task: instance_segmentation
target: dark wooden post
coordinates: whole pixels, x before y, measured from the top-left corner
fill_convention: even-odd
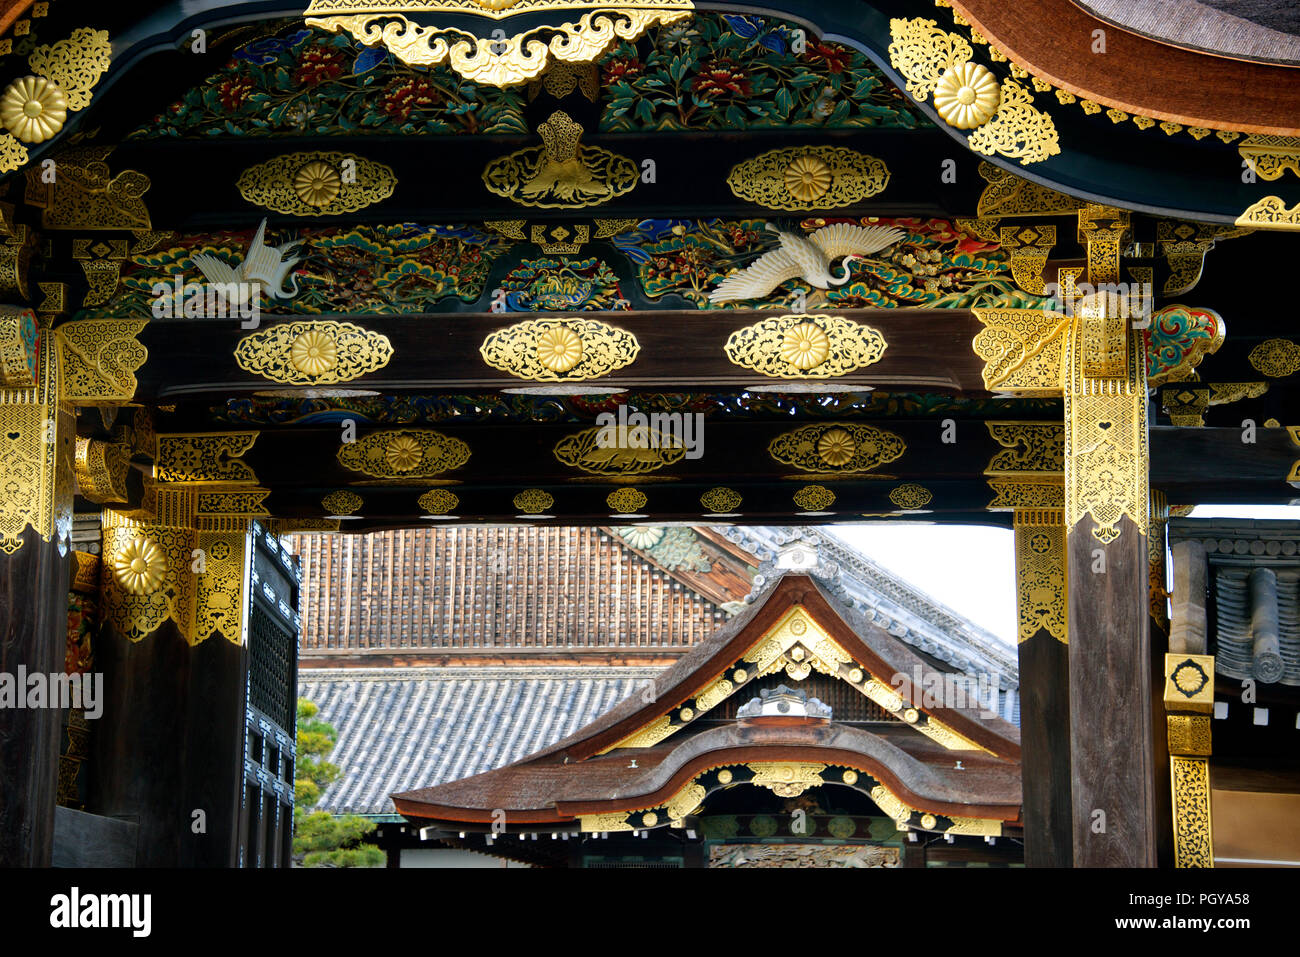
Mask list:
[[[1155,793],[1154,816],[1157,864],[1161,867],[1173,867],[1174,861],[1172,798],[1170,775],[1164,771],[1165,757],[1169,752],[1163,695],[1165,654],[1169,649],[1170,628],[1167,580],[1167,527],[1169,512],[1166,495],[1153,489],[1150,495],[1150,522],[1148,540],[1149,562],[1150,663],[1152,752],[1154,757],[1154,783]]]
[[[1066,422],[1065,505],[1069,590],[1069,659],[1074,860],[1076,866],[1156,866],[1154,764],[1153,754],[1148,542],[1149,504],[1145,343],[1108,294],[1099,294],[1076,305],[1076,317],[1068,337],[1063,371]],[[1119,230],[1098,230],[1112,235],[1096,245],[1105,250]],[[1090,272],[1097,251],[1089,239]],[[1096,221],[1102,212],[1090,207],[1086,213]]]
[[[0,459],[0,484],[7,488],[0,503],[0,672],[18,699],[0,708],[0,866],[49,866],[51,859],[61,717],[58,701],[28,708],[26,676],[41,675],[45,682],[63,672],[69,578],[74,426],[71,414],[61,408],[59,362],[53,332],[46,326],[40,330],[39,361],[25,388],[10,377],[23,371],[6,365],[0,381],[0,429],[4,434],[4,451]],[[8,306],[3,318],[16,321],[13,308]]]
[[[1021,509],[1015,511],[1015,543],[1019,620],[1018,644],[1025,864],[1032,867],[1069,867],[1073,858],[1070,768],[1069,646],[1067,642],[1065,537],[1062,509]]]

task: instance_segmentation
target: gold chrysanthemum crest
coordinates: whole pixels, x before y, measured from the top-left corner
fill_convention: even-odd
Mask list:
[[[826,379],[845,375],[877,362],[883,357],[887,344],[881,333],[869,326],[840,317],[828,315],[786,315],[761,321],[734,331],[723,346],[728,359],[734,364],[773,378],[808,379]]]
[[[967,142],[971,149],[988,155],[998,154],[1028,165],[1060,153],[1059,138],[1052,116],[1036,108],[1029,90],[1011,77],[999,81],[989,68],[971,62],[973,54],[970,44],[963,38],[940,29],[935,21],[921,18],[894,18],[889,22],[892,40],[888,50],[891,64],[904,76],[907,91],[922,103],[933,95],[935,108],[942,120],[955,128],[972,130]]]
[[[157,590],[162,584],[167,567],[163,551],[154,541],[144,536],[138,536],[131,539],[113,558],[112,565],[115,577],[124,590],[135,595],[147,595]]]
[[[459,504],[459,498],[453,493],[445,489],[432,489],[419,497],[418,502],[419,507],[424,510],[425,514],[434,515],[446,515],[452,512]]]
[[[388,430],[373,433],[355,442],[343,444],[336,455],[338,462],[346,468],[372,476],[386,479],[431,477],[463,466],[470,458],[470,447],[462,440],[430,430]]]
[[[991,71],[981,65],[968,62],[950,67],[939,80],[934,92],[935,107],[941,118],[950,125],[959,129],[972,129],[982,125],[994,116],[997,111],[1001,97],[998,81]]]
[[[883,160],[844,147],[807,146],[773,150],[735,165],[728,176],[727,185],[738,198],[772,209],[804,211],[842,207],[881,193],[889,183],[890,173]]]
[[[641,348],[634,334],[599,321],[586,319],[539,319],[521,322],[495,332],[486,337],[479,351],[489,366],[519,378],[535,381],[580,381],[605,376],[634,362]]]
[[[346,516],[351,515],[360,509],[364,503],[360,495],[345,490],[339,490],[328,494],[321,499],[322,506],[329,516]]]
[[[0,97],[0,121],[8,131],[23,142],[38,144],[54,137],[63,127],[68,111],[67,98],[58,85],[43,77],[27,76],[13,80]]]
[[[68,113],[81,110],[90,104],[93,89],[109,66],[111,59],[111,44],[108,31],[82,27],[75,30],[65,39],[35,48],[28,57],[28,65],[35,75],[15,79],[0,96],[0,122],[6,130],[0,134],[0,174],[18,169],[28,161],[29,154],[22,141],[38,144],[57,136],[65,125]]]
[[[350,323],[319,320],[280,323],[250,334],[241,339],[234,350],[235,360],[241,369],[277,382],[298,385],[330,384],[348,382],[385,367],[393,357],[393,349],[387,337]]]
[[[770,442],[768,450],[773,459],[806,472],[827,473],[853,473],[871,470],[900,458],[906,450],[906,442],[897,434],[872,426],[857,424],[815,424],[801,427],[779,435]]]
[[[242,197],[251,204],[287,215],[310,216],[337,215],[361,210],[390,198],[397,185],[397,179],[391,167],[351,153],[332,151],[290,152],[247,168],[236,183]]]

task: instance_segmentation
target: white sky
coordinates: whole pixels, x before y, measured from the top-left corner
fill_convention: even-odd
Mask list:
[[[1009,529],[978,526],[926,525],[911,523],[834,526],[830,530],[860,552],[880,563],[955,611],[988,630],[1010,645],[1014,645],[1017,631],[1013,534]],[[1215,518],[1300,519],[1300,506],[1198,506],[1191,515],[1195,518]]]

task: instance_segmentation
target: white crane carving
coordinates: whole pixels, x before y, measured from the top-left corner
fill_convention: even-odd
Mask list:
[[[302,243],[298,241],[275,247],[267,246],[264,241],[267,220],[263,219],[240,265],[236,268],[209,254],[197,253],[190,258],[208,281],[233,305],[242,305],[257,300],[262,291],[272,298],[288,299],[298,295],[297,277],[289,277],[293,288],[286,289],[284,284],[290,270],[299,262],[301,257],[284,258]]]
[[[821,228],[805,236],[780,230],[768,223],[767,228],[777,233],[781,246],[766,253],[749,266],[723,279],[710,295],[712,302],[756,299],[764,296],[789,279],[802,278],[817,289],[825,290],[842,285],[850,278],[849,262],[883,250],[905,238],[907,234],[899,229],[879,225],[866,227],[845,223],[840,223]],[[832,263],[842,258],[839,275],[832,274]]]

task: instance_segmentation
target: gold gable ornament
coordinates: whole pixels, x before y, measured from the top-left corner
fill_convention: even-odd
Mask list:
[[[382,45],[399,60],[411,66],[424,67],[446,64],[463,78],[488,86],[511,87],[538,78],[554,63],[593,63],[620,41],[637,40],[650,26],[669,24],[689,17],[695,8],[692,0],[628,0],[624,2],[595,2],[578,0],[335,0],[312,0],[304,14],[307,25],[333,32],[344,31],[366,46]],[[486,37],[455,27],[424,25],[409,20],[407,14],[474,16],[486,18]],[[570,15],[583,11],[576,18],[553,25],[531,26],[513,35],[493,25],[515,16],[545,14]]]

